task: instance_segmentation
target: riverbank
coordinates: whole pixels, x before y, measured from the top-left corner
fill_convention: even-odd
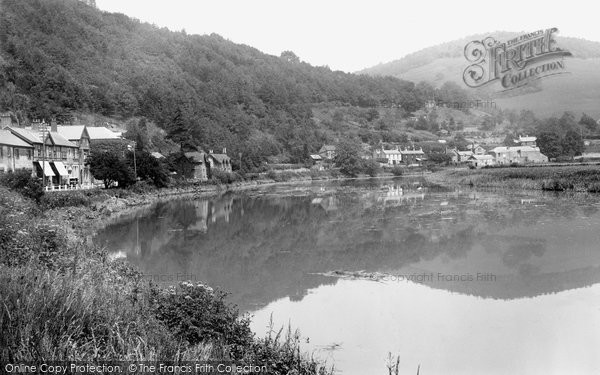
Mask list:
[[[600,165],[587,165],[553,166],[549,165],[542,167],[515,167],[471,169],[462,168],[458,169],[446,169],[430,174],[425,178],[430,182],[441,185],[464,185],[476,187],[534,190],[587,192],[594,193],[600,192]]]
[[[166,289],[147,282],[137,270],[126,262],[110,260],[105,252],[85,239],[107,220],[112,220],[124,213],[159,201],[177,198],[186,195],[203,196],[255,186],[248,184],[228,187],[216,186],[188,189],[176,189],[139,193],[132,191],[84,192],[89,195],[57,196],[45,201],[46,207],[0,186],[0,303],[4,308],[0,310],[0,361],[5,363],[76,360],[94,363],[101,361],[147,361],[151,363],[191,361],[232,361],[241,365],[267,366],[268,373],[281,374],[291,371],[300,374],[329,373],[324,364],[301,351],[299,333],[291,331],[284,333],[276,330],[266,337],[256,337],[249,328],[249,317],[239,315],[237,308],[226,301],[226,292],[215,290],[206,285],[184,282]],[[47,208],[52,205],[67,204],[63,207]]]

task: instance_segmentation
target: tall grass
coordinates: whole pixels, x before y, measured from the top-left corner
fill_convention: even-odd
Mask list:
[[[0,363],[34,361],[79,360],[92,362],[122,360],[147,361],[168,361],[176,363],[180,361],[233,360],[240,364],[268,364],[274,374],[328,374],[320,362],[301,353],[298,335],[289,335],[283,338],[256,338],[249,328],[250,320],[244,316],[240,317],[237,308],[227,303],[223,292],[211,290],[208,286],[185,283],[165,289],[151,284],[130,264],[120,261],[111,261],[104,250],[82,243],[68,242],[60,229],[48,224],[37,205],[19,194],[0,187],[0,349]]]
[[[600,166],[594,165],[579,166],[539,167],[496,168],[473,170],[463,170],[446,172],[445,177],[450,182],[455,182],[472,186],[491,187],[500,187],[560,191],[567,191],[600,192]]]

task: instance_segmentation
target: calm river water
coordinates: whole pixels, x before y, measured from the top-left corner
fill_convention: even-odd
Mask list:
[[[385,374],[387,353],[400,355],[400,374],[415,374],[419,363],[423,374],[599,374],[600,366],[600,196],[542,194],[538,192],[488,191],[464,189],[435,189],[424,187],[419,180],[400,179],[308,184],[297,187],[275,187],[203,200],[180,200],[164,203],[137,212],[97,234],[95,241],[106,246],[114,256],[125,257],[155,281],[172,284],[189,279],[231,292],[230,301],[254,316],[252,326],[256,333],[264,336],[271,316],[277,327],[289,324],[307,338],[303,348],[334,365],[343,374]],[[332,271],[380,273],[378,278],[336,276]]]

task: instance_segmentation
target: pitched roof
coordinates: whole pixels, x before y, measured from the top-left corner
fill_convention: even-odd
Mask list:
[[[473,155],[468,159],[483,160],[490,160],[494,159],[492,155],[486,154],[484,155]]]
[[[311,159],[316,160],[322,160],[322,159],[321,155],[316,154],[312,154],[310,155]]]
[[[503,152],[514,152],[518,151],[533,152],[539,152],[539,148],[530,146],[514,146],[509,147],[503,146],[499,146],[489,151],[492,152],[496,153]]]
[[[533,136],[524,136],[526,137],[519,136],[519,141],[522,142],[535,142],[537,139],[537,137]]]
[[[187,158],[192,159],[197,162],[200,163],[204,163],[204,159],[205,153],[203,152],[186,152],[184,153]]]
[[[229,156],[225,154],[209,154],[210,156],[214,158],[217,162],[222,163],[230,160]]]
[[[71,125],[69,126],[57,126],[57,130],[59,134],[60,134],[64,137],[69,140],[80,140],[83,134],[86,127],[85,125]]]
[[[157,159],[161,159],[165,158],[165,156],[158,152],[154,152],[150,153],[150,154]]]
[[[30,144],[41,144],[43,143],[39,135],[27,129],[14,127],[9,127],[11,128],[8,128],[14,135],[22,139],[26,142]]]
[[[412,154],[423,155],[424,153],[421,148],[421,150],[400,150],[401,154]]]
[[[0,144],[5,145],[16,147],[27,148],[33,148],[33,146],[32,146],[7,130],[0,130]]]
[[[97,140],[116,139],[120,139],[120,137],[114,132],[104,127],[87,127],[88,135],[89,133],[90,140]]]
[[[323,145],[319,151],[319,152],[332,151],[336,151],[336,146],[334,145]]]
[[[391,150],[384,150],[386,149],[382,150],[384,154],[399,154],[401,153],[400,150],[393,149]]]
[[[74,144],[65,138],[57,132],[49,132],[48,135],[49,137],[52,141],[54,145],[66,147],[72,147],[77,148],[78,146]]]

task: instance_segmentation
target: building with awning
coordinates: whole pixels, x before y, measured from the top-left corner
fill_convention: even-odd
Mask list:
[[[38,176],[42,174],[42,169],[44,174],[47,177],[54,177],[56,176],[51,165],[49,161],[43,162],[45,161],[37,161],[33,163],[36,167]]]
[[[69,182],[69,173],[62,162],[56,161],[55,161],[51,163],[52,167],[52,168],[55,172],[56,176],[60,176],[61,182],[60,180],[60,184],[68,184]]]

